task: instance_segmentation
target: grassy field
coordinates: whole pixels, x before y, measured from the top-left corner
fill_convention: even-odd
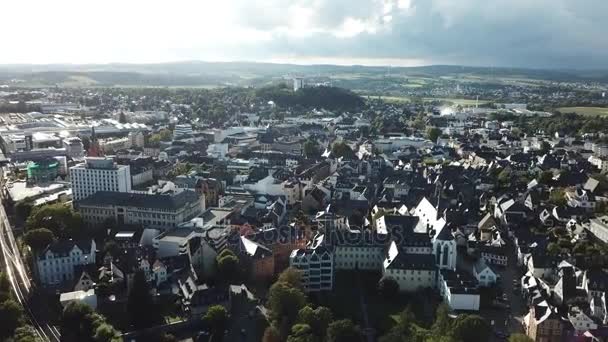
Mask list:
[[[608,115],[608,108],[602,107],[563,107],[555,109],[563,113],[570,113],[574,112],[580,115],[591,116],[604,116]]]

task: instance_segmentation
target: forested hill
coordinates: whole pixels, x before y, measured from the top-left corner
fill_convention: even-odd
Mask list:
[[[307,87],[294,91],[285,84],[260,88],[256,91],[256,96],[262,99],[275,102],[279,106],[284,107],[321,108],[336,111],[355,111],[364,107],[364,101],[361,97],[349,90],[341,88],[325,86],[311,87]]]

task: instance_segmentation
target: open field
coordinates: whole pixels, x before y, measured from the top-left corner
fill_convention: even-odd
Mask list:
[[[555,109],[563,113],[570,113],[574,112],[580,115],[591,116],[604,116],[608,115],[608,108],[602,107],[563,107]]]

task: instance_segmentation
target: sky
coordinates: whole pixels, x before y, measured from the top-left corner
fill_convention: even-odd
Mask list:
[[[0,64],[23,63],[47,64],[56,63],[151,63],[192,60],[217,61],[252,61],[306,64],[377,65],[412,66],[438,64],[548,68],[608,68],[608,1],[604,0],[218,0],[52,0],[3,0],[0,4],[0,33],[3,47],[0,51]]]

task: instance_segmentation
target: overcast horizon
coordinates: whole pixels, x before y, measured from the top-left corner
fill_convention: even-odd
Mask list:
[[[0,64],[142,64],[193,61],[226,62],[262,62],[310,65],[317,64],[387,66],[462,65],[472,66],[556,69],[606,69],[608,57],[607,21],[603,20],[603,13],[608,13],[608,2],[597,0],[492,0],[318,0],[208,1],[184,0],[178,3],[135,0],[128,1],[110,0],[102,2],[24,0],[3,4],[4,13],[20,14],[5,16],[0,23],[0,30],[5,33],[4,46],[10,47],[0,55]]]

